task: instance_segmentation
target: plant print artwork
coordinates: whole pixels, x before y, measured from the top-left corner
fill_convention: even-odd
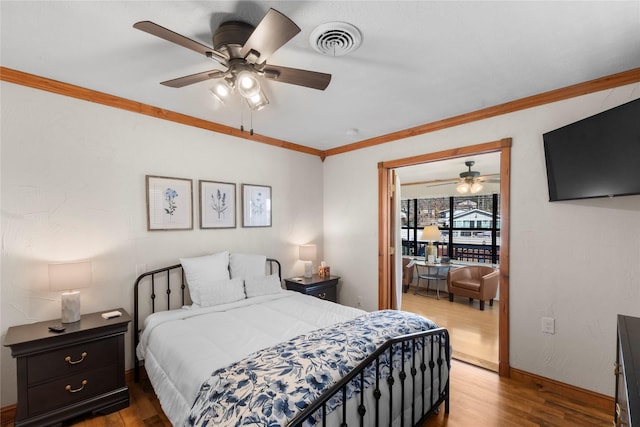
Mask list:
[[[252,216],[256,218],[263,216],[265,211],[264,200],[264,196],[261,191],[256,191],[254,194],[254,198],[250,202]]]
[[[188,179],[152,176],[148,175],[146,178],[147,184],[148,219],[147,230],[153,230],[192,229],[192,181]]]
[[[167,188],[164,192],[165,199],[167,203],[167,205],[164,209],[166,213],[170,216],[170,223],[177,208],[177,205],[175,200],[178,196],[177,191],[171,188]]]
[[[243,226],[248,227],[267,227],[271,226],[271,187],[267,186],[258,186],[243,184],[243,198],[244,202],[243,211]]]
[[[211,194],[211,207],[217,215],[218,220],[224,219],[224,215],[228,208],[226,201],[226,193],[221,192],[219,188],[215,195]]]
[[[236,214],[235,205],[235,198],[236,186],[232,183],[205,181],[199,181],[200,191],[200,228],[235,228],[235,218]]]

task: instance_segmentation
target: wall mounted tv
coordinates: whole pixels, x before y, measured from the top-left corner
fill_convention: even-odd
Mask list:
[[[555,201],[640,194],[640,98],[622,105],[549,132],[543,135],[549,193],[549,201]]]

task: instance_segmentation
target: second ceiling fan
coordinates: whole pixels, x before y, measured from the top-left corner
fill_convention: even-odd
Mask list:
[[[268,103],[257,77],[262,77],[275,81],[321,90],[325,90],[331,79],[331,74],[267,64],[271,55],[302,30],[287,17],[274,9],[270,9],[256,27],[241,21],[224,21],[213,33],[213,48],[200,43],[150,21],[142,21],[135,23],[133,27],[201,54],[225,67],[225,69],[215,69],[162,82],[166,86],[177,88],[212,79],[218,80],[211,92],[221,101],[236,88],[252,109],[260,109]]]
[[[463,194],[473,194],[477,193],[483,189],[483,183],[499,183],[500,181],[499,174],[481,176],[480,172],[471,169],[476,162],[470,160],[465,162],[465,166],[467,166],[469,170],[464,171],[459,174],[459,179],[438,180],[426,185],[431,187],[456,184],[456,192]],[[490,176],[497,176],[497,178],[490,178]]]

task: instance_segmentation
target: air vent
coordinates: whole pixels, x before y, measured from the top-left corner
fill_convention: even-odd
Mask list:
[[[310,45],[319,53],[329,56],[343,56],[357,49],[361,43],[362,37],[360,31],[354,26],[348,23],[342,22],[332,22],[319,25],[313,30],[310,36]]]

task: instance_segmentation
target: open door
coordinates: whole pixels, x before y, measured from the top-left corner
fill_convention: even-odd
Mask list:
[[[390,235],[390,239],[392,243],[391,258],[390,262],[392,266],[391,280],[393,290],[392,294],[392,308],[400,311],[402,302],[402,253],[401,216],[400,212],[401,208],[401,191],[400,180],[395,170],[390,170],[392,188],[390,202],[391,208]]]
[[[396,306],[401,300],[396,294],[395,278],[397,270],[402,271],[395,267],[396,258],[401,264],[402,252],[396,254],[394,242],[396,234],[390,224],[394,224],[394,188],[392,176],[395,169],[401,167],[476,154],[495,152],[501,152],[500,162],[501,226],[501,238],[499,304],[500,315],[499,320],[499,364],[498,371],[501,376],[509,376],[510,369],[509,364],[509,276],[510,194],[510,162],[512,141],[509,137],[501,140],[475,145],[388,161],[378,163],[379,205],[378,215],[379,223],[378,279],[379,285],[379,309],[388,309]],[[396,198],[401,198],[399,192]]]
[[[394,170],[382,167],[379,171],[379,185],[381,190],[386,197],[379,197],[379,227],[382,231],[379,236],[379,248],[384,248],[379,251],[379,278],[384,277],[385,286],[379,286],[379,309],[400,309],[402,296],[402,269],[400,195],[400,182]]]

